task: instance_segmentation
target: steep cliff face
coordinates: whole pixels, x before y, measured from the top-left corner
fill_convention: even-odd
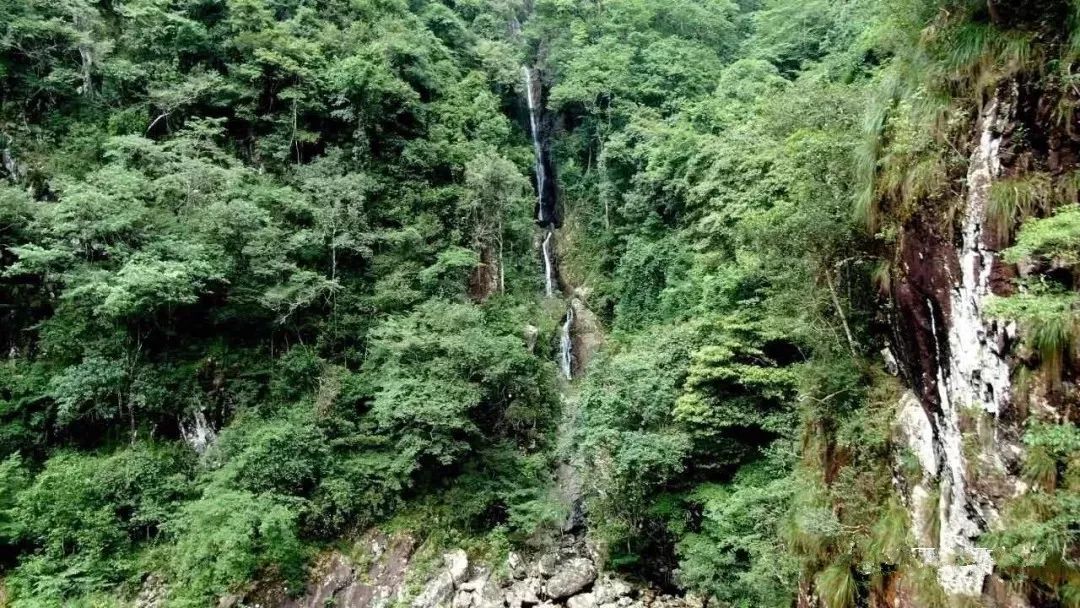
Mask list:
[[[923,208],[903,226],[892,285],[896,332],[893,346],[902,362],[903,374],[912,390],[900,402],[896,424],[899,446],[918,466],[898,475],[897,481],[907,505],[918,559],[934,569],[943,592],[954,597],[980,598],[986,606],[1029,606],[1028,600],[1005,584],[981,536],[998,527],[1005,504],[1028,489],[1021,477],[1024,453],[1021,439],[1027,414],[1021,406],[1032,386],[1018,387],[1014,379],[1021,362],[1017,325],[992,317],[987,310],[992,297],[1009,295],[1015,288],[1016,269],[1002,260],[1001,250],[1009,243],[989,214],[992,183],[1025,171],[1035,163],[1060,172],[1065,136],[1045,127],[1045,100],[1039,90],[1013,82],[1003,83],[975,115],[968,146],[962,198],[946,208]]]
[[[1010,393],[1009,364],[1006,358],[1008,331],[984,315],[985,302],[991,291],[991,273],[1000,263],[997,253],[987,246],[986,209],[990,183],[1001,171],[1002,126],[1007,119],[1008,106],[995,99],[981,113],[969,162],[965,200],[958,224],[959,237],[947,239],[932,232],[920,243],[926,225],[916,224],[911,238],[905,241],[898,301],[908,328],[900,334],[911,336],[916,344],[907,346],[905,359],[912,362],[925,409],[921,414],[906,407],[901,410],[912,451],[917,454],[924,473],[912,490],[912,518],[919,536],[933,544],[923,548],[923,559],[937,566],[942,587],[949,594],[979,596],[985,579],[993,569],[989,552],[974,542],[993,520],[996,509],[993,498],[976,491],[968,461],[974,454],[965,454],[965,417],[983,421],[984,414],[994,418],[1008,407]],[[936,517],[939,521],[937,538],[928,538],[926,517]],[[1004,456],[997,445],[990,450],[990,459],[999,460]],[[936,511],[926,500],[932,494],[939,496]]]

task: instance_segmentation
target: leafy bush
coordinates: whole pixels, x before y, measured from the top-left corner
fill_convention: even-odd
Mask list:
[[[1040,355],[1042,363],[1053,379],[1059,378],[1065,358],[1071,356],[1076,343],[1078,314],[1077,309],[1078,296],[1074,293],[1044,286],[1034,286],[1027,292],[993,300],[988,308],[988,314],[1016,321],[1021,325],[1025,341]]]
[[[1005,510],[1002,528],[985,535],[1000,566],[1020,583],[1031,586],[1060,601],[1071,602],[1074,582],[1080,579],[1080,564],[1070,557],[1072,549],[1080,539],[1077,531],[1080,526],[1080,431],[1075,425],[1032,421],[1023,437],[1027,452],[1024,472],[1034,485],[1030,491],[1010,501]]]
[[[140,543],[156,541],[190,495],[192,466],[191,458],[184,450],[173,447],[142,444],[107,455],[93,456],[67,451],[52,457],[31,484],[17,494],[12,512],[13,523],[38,550],[19,566],[11,580],[11,587],[16,598],[38,598],[58,603],[67,598],[106,589],[137,574],[135,552]]]
[[[554,415],[551,368],[525,351],[520,335],[506,334],[485,325],[482,310],[469,305],[432,300],[406,316],[391,318],[372,331],[370,353],[364,367],[372,391],[371,415],[381,431],[395,440],[397,450],[415,460],[417,467],[426,458],[446,466],[460,460],[485,437],[507,437],[523,443],[547,430]]]
[[[260,575],[284,577],[294,584],[299,584],[305,552],[296,534],[296,514],[288,507],[268,496],[211,487],[200,499],[185,505],[169,528],[176,541],[170,555],[170,573],[175,602],[180,606],[202,606],[228,591],[237,589]]]
[[[787,512],[793,489],[786,470],[770,459],[745,466],[729,485],[701,485],[685,496],[687,501],[702,508],[702,522],[698,531],[688,531],[680,535],[677,551],[679,558],[678,580],[683,584],[733,606],[781,607],[790,605],[794,598],[794,589],[785,582],[798,577],[797,563],[782,543],[778,524]]]
[[[1058,208],[1051,217],[1030,220],[1022,224],[1018,232],[1015,244],[1003,252],[1003,258],[1010,263],[1017,263],[1026,260],[1055,260],[1067,265],[1074,266],[1080,263],[1080,205],[1073,204]]]

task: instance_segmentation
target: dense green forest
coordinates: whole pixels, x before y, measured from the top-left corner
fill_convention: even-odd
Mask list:
[[[0,602],[0,607],[129,606],[149,576],[165,584],[168,606],[215,606],[219,598],[269,580],[300,590],[316,555],[376,525],[393,526],[494,559],[537,542],[568,517],[555,489],[557,462],[571,461],[581,470],[586,525],[612,571],[724,607],[1080,606],[1080,439],[1073,359],[1080,342],[1080,300],[1072,279],[1080,265],[1080,2],[1069,0],[0,0]],[[909,388],[933,415],[948,416],[921,361],[944,365],[941,347],[918,340],[961,317],[913,308],[912,286],[948,264],[939,256],[961,238],[964,194],[974,190],[980,125],[994,117],[989,107],[1009,110],[1003,167],[988,193],[987,223],[1012,270],[986,314],[1010,323],[1010,414],[959,404],[970,487],[1000,423],[1020,455],[1000,468],[1024,487],[992,495],[994,522],[982,522],[970,542],[992,552],[994,580],[1031,603],[955,596],[912,547],[924,547],[910,501],[919,458],[896,434],[898,405]],[[550,236],[557,261],[556,294],[545,296],[545,270]],[[590,311],[592,328],[566,310],[570,297]],[[929,489],[931,505],[958,485]]]

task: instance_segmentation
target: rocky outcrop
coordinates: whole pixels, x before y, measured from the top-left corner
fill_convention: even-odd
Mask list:
[[[134,608],[166,608],[168,597],[168,588],[164,580],[159,576],[155,574],[151,574],[144,579],[141,587],[133,602]],[[3,588],[0,586],[0,606],[7,606],[3,593]]]
[[[411,603],[412,608],[432,608],[459,604],[455,593],[464,581],[469,572],[469,559],[463,550],[457,549],[443,555],[443,566],[426,584],[420,594],[413,599]],[[471,602],[459,602],[467,606],[471,605]]]
[[[353,559],[339,552],[328,553],[312,569],[312,577],[303,595],[297,598],[290,598],[284,589],[256,593],[256,603],[263,606],[277,606],[281,608],[323,608],[327,606],[363,608],[385,608],[403,601],[405,594],[405,585],[416,543],[411,536],[403,534],[389,535],[374,529],[358,542],[362,559]]]
[[[634,585],[616,576],[599,571],[596,554],[583,538],[565,535],[557,545],[528,560],[512,552],[504,564],[472,563],[462,549],[445,552],[433,570],[424,567],[417,555],[415,540],[404,534],[389,536],[381,531],[371,531],[360,541],[360,554],[351,558],[338,551],[326,555],[312,571],[313,577],[301,598],[287,598],[283,592],[254,594],[243,603],[284,608],[383,608],[406,605],[415,608],[700,608],[700,602],[661,594],[651,588]]]
[[[578,374],[582,374],[604,342],[604,333],[602,324],[594,312],[587,306],[589,289],[581,287],[574,289],[574,296],[571,300],[570,305],[574,315],[573,342],[574,364]]]
[[[563,562],[549,579],[544,587],[547,597],[556,600],[566,599],[584,591],[596,580],[597,574],[596,568],[591,559],[581,557],[574,557]]]
[[[946,595],[999,601],[1003,581],[997,578],[991,552],[979,544],[979,537],[997,525],[1003,505],[1026,489],[1018,474],[1023,453],[1020,439],[1023,419],[1013,402],[1012,369],[1017,365],[1012,353],[1017,328],[989,317],[986,310],[992,295],[1008,295],[1012,271],[1000,258],[1001,239],[987,218],[991,183],[1006,173],[1005,160],[1013,155],[1011,133],[1016,127],[1018,91],[1004,87],[980,111],[971,144],[963,198],[951,223],[939,217],[944,211],[927,208],[906,223],[900,247],[893,296],[897,314],[894,347],[911,390],[900,401],[896,423],[898,444],[904,447],[913,466],[899,467],[903,495],[908,507],[917,557],[937,571],[939,583]],[[1025,606],[1024,601],[1013,597],[1004,606]]]

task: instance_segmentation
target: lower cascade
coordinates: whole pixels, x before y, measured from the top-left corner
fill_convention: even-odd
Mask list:
[[[560,340],[560,368],[564,377],[568,380],[571,380],[573,376],[573,341],[572,334],[575,318],[573,303],[568,307],[561,327]]]
[[[555,278],[555,265],[552,240],[554,235],[554,230],[547,230],[541,244],[541,251],[544,269],[545,291],[546,297],[550,298],[554,296],[556,279]]]

